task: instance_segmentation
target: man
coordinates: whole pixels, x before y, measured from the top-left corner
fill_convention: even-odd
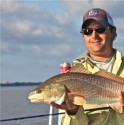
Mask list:
[[[83,24],[82,22],[81,32],[83,36],[85,45],[86,45],[87,51],[86,53],[81,55],[81,56],[74,60],[74,64],[77,63],[82,63],[86,69],[93,73],[97,72],[101,69],[102,69],[122,77],[124,78],[124,58],[119,51],[113,48],[113,43],[117,35],[116,30],[116,28],[111,17],[105,10],[98,8],[93,8],[86,13],[83,18]],[[106,105],[87,105],[79,106],[75,105],[70,102],[68,97],[66,97],[65,101],[63,104],[59,105],[56,104],[51,102],[50,105],[57,109],[61,109],[65,110],[65,114],[63,115],[61,119],[63,125],[124,125],[124,110],[123,113],[118,113],[117,111],[116,105],[113,105],[113,108],[111,108],[103,110],[95,110],[91,112],[84,112],[84,109],[90,109],[97,108],[106,107]],[[124,108],[124,93],[120,92],[118,92],[118,96],[121,106],[123,106]]]

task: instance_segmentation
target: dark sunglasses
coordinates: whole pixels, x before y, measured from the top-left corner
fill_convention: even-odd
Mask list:
[[[106,29],[110,29],[110,27],[99,27],[97,28],[90,28],[82,29],[81,33],[83,33],[85,35],[91,35],[93,31],[98,32],[96,33],[101,34],[105,33]]]

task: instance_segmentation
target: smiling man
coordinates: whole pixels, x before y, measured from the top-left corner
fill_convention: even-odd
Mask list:
[[[98,8],[94,8],[86,12],[86,13],[83,17],[83,22],[81,28],[81,33],[84,39],[84,42],[87,49],[87,52],[83,54],[76,59],[74,60],[74,64],[78,63],[82,63],[86,69],[93,73],[95,73],[101,70],[101,69],[124,78],[124,57],[122,57],[122,54],[118,50],[113,48],[113,43],[117,35],[116,30],[116,28],[111,17],[105,10]],[[108,105],[87,105],[79,106],[75,105],[70,102],[68,97],[66,97],[65,102],[60,105],[51,102],[50,105],[52,105],[54,108],[61,109],[65,110],[66,114],[62,116],[62,124],[65,125],[123,125],[124,123],[124,111],[121,113],[118,112],[119,108],[116,104],[111,106],[112,108],[105,109],[99,110],[95,110],[91,112],[84,112],[84,109],[94,109],[106,107]],[[122,92],[118,92],[118,99],[120,102],[120,106],[124,108],[124,93]]]

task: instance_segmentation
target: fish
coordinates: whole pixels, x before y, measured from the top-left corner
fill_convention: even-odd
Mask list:
[[[118,92],[119,90],[123,92],[124,92],[124,78],[118,76],[107,72],[103,70],[101,70],[93,74],[85,69],[81,64],[77,64],[79,65],[76,65],[69,71],[65,73],[59,74],[56,75],[52,77],[45,81],[35,89],[29,93],[28,97],[31,102],[36,103],[45,103],[54,102],[60,105],[61,104],[64,102],[66,96],[69,96],[72,102],[73,103],[77,105],[90,104],[110,104],[119,103],[118,96]],[[123,108],[120,108],[119,112],[122,112]]]

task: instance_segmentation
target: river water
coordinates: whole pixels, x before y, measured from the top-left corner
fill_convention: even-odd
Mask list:
[[[33,116],[38,115],[49,114],[49,106],[46,104],[34,104],[29,101],[27,97],[28,93],[35,88],[37,87],[35,86],[16,86],[10,87],[12,86],[8,86],[6,87],[0,87],[0,110],[1,116],[0,114],[0,119],[7,119],[23,117]],[[33,118],[30,119],[16,120],[1,122],[0,121],[0,125],[48,125],[48,121],[49,117],[47,116],[43,117]],[[53,125],[57,125],[57,117],[56,114],[53,118]],[[53,113],[56,113],[55,109]]]

